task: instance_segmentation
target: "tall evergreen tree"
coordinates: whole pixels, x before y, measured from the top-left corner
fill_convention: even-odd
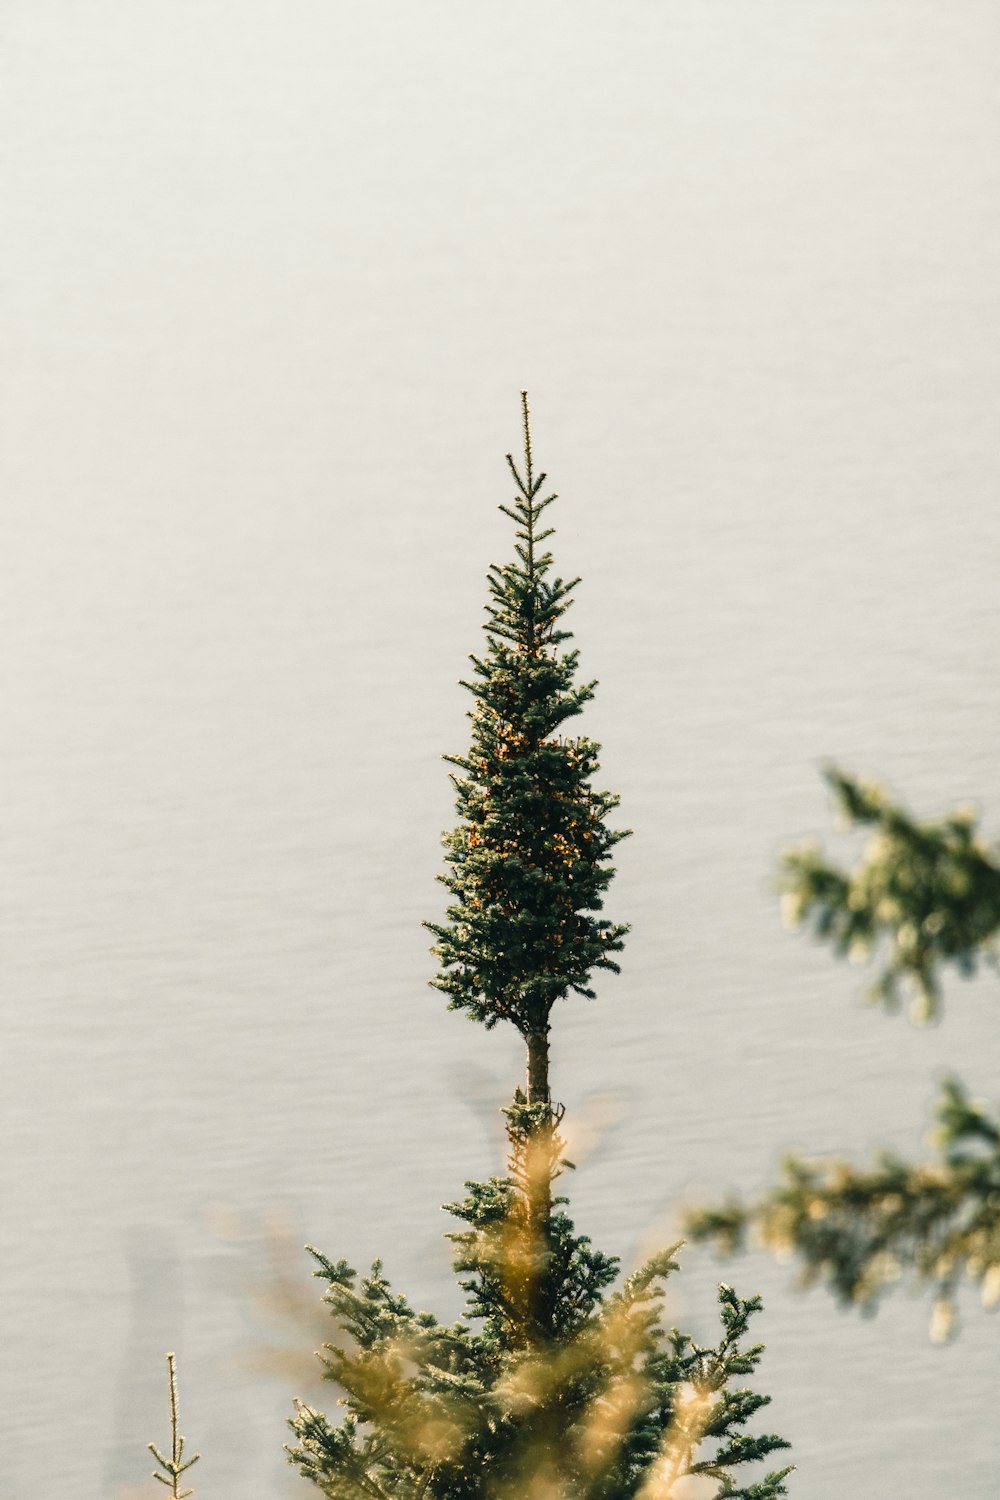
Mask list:
[[[517,490],[512,506],[498,507],[516,524],[515,561],[490,567],[486,659],[471,656],[476,680],[462,684],[475,696],[469,754],[445,757],[464,774],[454,777],[459,825],[445,839],[451,872],[441,877],[453,896],[446,925],[427,924],[440,940],[433,951],[443,964],[434,984],[451,997],[451,1003],[488,1027],[507,1019],[521,1032],[527,1046],[527,1097],[532,1103],[549,1100],[548,1037],[552,1007],[571,991],[592,998],[589,982],[593,969],[619,970],[610,955],[621,950],[627,927],[596,917],[613,873],[607,861],[614,844],[628,835],[606,827],[606,815],[618,805],[618,796],[591,788],[600,746],[585,737],[567,738],[556,731],[593,697],[595,683],[575,684],[579,652],[559,649],[572,635],[560,626],[579,579],[550,578],[553,555],[542,547],[554,530],[539,523],[556,494],[543,495],[547,474],[534,474],[527,397],[522,393],[524,472],[506,455]]]
[[[551,557],[538,549],[551,533],[538,527],[545,476],[533,474],[527,399],[523,396],[524,468],[509,460],[518,491],[513,507],[502,507],[516,524],[515,562],[491,570],[487,654],[475,666],[472,748],[454,760],[460,825],[446,838],[453,901],[444,924],[432,924],[442,967],[434,983],[486,1028],[509,1020],[527,1041],[527,1086],[505,1110],[509,1148],[507,1175],[467,1185],[467,1197],[449,1207],[462,1226],[452,1234],[455,1269],[467,1299],[467,1318],[445,1326],[392,1290],[377,1260],[366,1278],[312,1250],[339,1333],[322,1355],[346,1412],[339,1424],[303,1404],[295,1412],[290,1460],[332,1500],[396,1496],[419,1500],[680,1500],[679,1480],[702,1476],[701,1494],[740,1500],[774,1500],[785,1492],[786,1467],[749,1482],[736,1477],[787,1443],[771,1434],[752,1436],[743,1429],[769,1399],[741,1383],[757,1366],[762,1347],[745,1343],[749,1320],[761,1305],[723,1285],[719,1290],[720,1339],[707,1348],[661,1325],[658,1306],[677,1246],[659,1253],[613,1291],[620,1265],[576,1232],[552,1186],[567,1164],[548,1078],[548,1027],[554,1001],[572,992],[588,995],[592,970],[613,969],[626,929],[597,916],[611,875],[607,855],[622,834],[604,826],[617,798],[590,788],[598,748],[586,739],[565,740],[556,730],[590,698],[594,685],[574,686],[576,651],[559,652],[568,635],[558,627],[574,584],[550,578]]]

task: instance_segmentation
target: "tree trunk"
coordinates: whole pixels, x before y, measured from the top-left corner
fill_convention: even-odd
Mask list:
[[[550,1103],[549,1078],[549,1053],[548,1026],[542,1031],[529,1032],[526,1037],[527,1051],[527,1099],[529,1103]]]
[[[530,1347],[543,1347],[551,1335],[550,1228],[552,1209],[552,1142],[554,1127],[549,1088],[549,1031],[547,1023],[544,1028],[526,1033],[527,1061],[527,1104],[546,1107],[544,1117],[535,1121],[530,1135],[525,1141],[524,1164],[524,1185],[526,1197],[528,1248],[524,1311],[525,1333]]]

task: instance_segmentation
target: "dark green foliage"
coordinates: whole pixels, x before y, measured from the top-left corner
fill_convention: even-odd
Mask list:
[[[516,524],[515,562],[490,568],[486,655],[472,658],[475,680],[463,684],[475,696],[469,754],[446,758],[464,774],[453,777],[460,825],[445,838],[450,873],[441,877],[453,896],[445,924],[427,924],[439,941],[433,951],[443,965],[433,984],[450,996],[450,1003],[489,1027],[506,1018],[526,1036],[546,1032],[552,1004],[572,991],[590,997],[589,978],[594,969],[618,969],[610,955],[620,950],[627,927],[596,917],[613,872],[606,860],[614,844],[627,835],[604,826],[607,814],[618,804],[617,796],[591,788],[600,747],[584,737],[566,738],[557,732],[593,695],[594,684],[574,685],[579,652],[559,649],[571,637],[560,625],[576,583],[551,576],[552,554],[539,550],[553,531],[539,528],[539,518],[556,496],[542,496],[546,474],[534,476],[526,400],[524,473],[507,457],[518,491],[512,507],[500,507]]]
[[[484,1332],[513,1348],[545,1348],[576,1335],[600,1301],[604,1289],[618,1276],[618,1259],[591,1250],[589,1238],[574,1236],[571,1220],[552,1209],[567,1202],[563,1197],[551,1199],[551,1185],[569,1163],[562,1157],[562,1143],[556,1129],[560,1113],[546,1104],[528,1104],[519,1090],[504,1112],[510,1149],[508,1178],[491,1178],[486,1184],[468,1183],[469,1197],[444,1207],[472,1228],[447,1235],[457,1248],[454,1266],[469,1300],[470,1314],[484,1321]],[[539,1199],[547,1205],[544,1218],[532,1213]]]
[[[938,822],[919,823],[877,787],[830,768],[825,775],[850,826],[871,827],[874,831],[859,865],[850,873],[828,863],[819,849],[811,845],[785,854],[782,879],[786,913],[793,922],[808,919],[819,936],[830,941],[837,953],[860,959],[881,942],[888,946],[888,959],[871,993],[891,1007],[898,1006],[900,982],[909,982],[916,996],[915,1013],[920,1020],[934,1015],[940,1006],[940,968],[952,962],[963,975],[972,973],[980,957],[996,963],[1000,916],[1000,864],[978,833],[975,818],[961,810]]]
[[[296,1409],[290,1460],[332,1500],[395,1496],[430,1500],[672,1500],[675,1480],[701,1474],[717,1498],[774,1500],[785,1493],[786,1468],[750,1483],[737,1476],[788,1445],[773,1435],[752,1436],[744,1429],[770,1399],[745,1387],[762,1351],[746,1344],[748,1322],[760,1305],[720,1288],[721,1338],[707,1348],[661,1323],[662,1282],[675,1270],[674,1248],[658,1254],[614,1291],[619,1265],[577,1234],[553,1185],[567,1164],[548,1087],[548,1022],[553,1001],[573,990],[585,994],[592,969],[612,969],[626,929],[595,917],[612,874],[606,856],[621,834],[603,826],[618,798],[591,790],[597,747],[585,739],[565,741],[555,731],[591,697],[592,685],[575,687],[576,652],[558,654],[567,634],[558,628],[572,585],[549,579],[551,557],[536,550],[550,533],[537,530],[544,476],[534,478],[525,400],[525,474],[512,467],[518,486],[516,563],[492,570],[488,657],[477,662],[472,747],[455,779],[461,824],[448,840],[452,896],[447,925],[436,925],[439,989],[486,1027],[508,1018],[528,1041],[528,1086],[505,1111],[509,1149],[506,1175],[467,1184],[467,1197],[449,1207],[461,1226],[450,1234],[467,1317],[445,1326],[392,1291],[377,1261],[367,1279],[313,1251],[339,1335],[322,1356],[347,1412],[338,1424],[303,1404]]]
[[[985,1306],[1000,1303],[1000,1129],[983,1107],[970,1101],[961,1084],[953,1079],[944,1086],[937,1110],[936,1159],[914,1165],[886,1152],[865,1168],[840,1160],[809,1162],[792,1156],[784,1162],[781,1180],[751,1203],[735,1199],[688,1215],[687,1232],[727,1253],[756,1239],[780,1255],[794,1254],[800,1264],[802,1285],[824,1282],[840,1300],[871,1312],[888,1289],[905,1282],[933,1289],[935,1299],[930,1331],[937,1340],[949,1336],[954,1324],[953,1293],[963,1276],[980,1284]],[[959,811],[938,822],[919,823],[879,788],[832,769],[825,773],[849,826],[869,826],[874,832],[857,867],[848,872],[830,864],[816,846],[791,851],[783,858],[781,879],[787,916],[795,923],[804,919],[843,956],[863,957],[881,944],[889,953],[871,995],[896,1009],[901,984],[908,984],[915,998],[914,1017],[925,1021],[941,1010],[941,970],[949,964],[970,975],[981,958],[995,965],[1000,924],[1000,867],[969,813]]]
[[[467,1227],[451,1236],[457,1247],[455,1266],[467,1295],[468,1319],[444,1326],[391,1291],[377,1261],[367,1279],[313,1251],[343,1343],[327,1346],[323,1358],[348,1413],[340,1425],[300,1404],[293,1422],[292,1462],[332,1500],[385,1495],[456,1500],[532,1496],[539,1500],[625,1500],[669,1496],[674,1480],[698,1473],[717,1482],[716,1494],[764,1500],[785,1494],[786,1468],[739,1488],[738,1473],[788,1445],[773,1435],[750,1436],[744,1429],[770,1399],[745,1387],[760,1358],[761,1346],[744,1344],[759,1299],[740,1300],[729,1286],[720,1288],[721,1340],[704,1348],[659,1322],[662,1281],[677,1268],[672,1248],[654,1257],[615,1292],[606,1291],[618,1272],[617,1260],[594,1250],[562,1211],[552,1214],[544,1240],[536,1240],[530,1218],[531,1189],[524,1176],[543,1167],[528,1161],[533,1136],[521,1099],[507,1112],[511,1147],[510,1176],[470,1185],[467,1198],[451,1208]],[[536,1277],[545,1284],[545,1327],[525,1330],[525,1285]]]

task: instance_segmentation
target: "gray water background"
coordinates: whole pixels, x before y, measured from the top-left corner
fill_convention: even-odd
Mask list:
[[[824,756],[875,773],[928,813],[971,797],[999,833],[997,649],[1000,15],[990,0],[798,0],[523,3],[9,0],[2,22],[4,235],[3,758],[2,1494],[16,1500],[150,1495],[145,1441],[167,1435],[163,1350],[180,1356],[183,1428],[205,1456],[192,1477],[203,1497],[306,1495],[279,1452],[291,1394],[316,1395],[309,1352],[322,1337],[302,1241],[364,1265],[375,1253],[418,1304],[456,1310],[438,1206],[501,1161],[496,1111],[521,1074],[517,1038],[472,1027],[432,993],[423,918],[441,912],[439,833],[452,819],[442,754],[467,742],[459,677],[477,640],[487,563],[510,554],[503,452],[518,442],[517,391],[532,389],[537,453],[563,497],[554,511],[559,571],[584,575],[571,624],[599,693],[586,718],[634,836],[622,846],[608,914],[633,922],[622,977],[557,1012],[555,1086],[577,1127],[576,1221],[627,1262],[674,1229],[681,1200],[764,1182],[784,1149],[921,1152],[937,1074],[952,1068],[993,1099],[1000,1070],[996,980],[951,986],[943,1026],[920,1030],[860,1005],[865,976],[781,930],[769,879],[783,842],[831,828],[817,767]],[[793,1439],[798,1500],[993,1500],[1000,1491],[997,1325],[969,1300],[956,1344],[929,1346],[926,1301],[899,1297],[868,1323],[791,1289],[792,1271],[752,1255],[720,1273],[766,1296],[768,1425]],[[688,1251],[669,1314],[707,1335],[718,1267]]]

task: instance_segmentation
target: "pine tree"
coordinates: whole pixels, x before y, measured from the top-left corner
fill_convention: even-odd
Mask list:
[[[462,683],[475,697],[469,755],[445,757],[465,774],[454,778],[460,823],[445,840],[451,873],[441,878],[454,896],[446,925],[427,924],[440,940],[433,951],[443,965],[434,983],[451,997],[451,1005],[491,1028],[504,1018],[516,1026],[527,1045],[527,1098],[534,1103],[549,1100],[548,1037],[552,1006],[571,991],[593,999],[588,983],[593,969],[619,970],[610,954],[621,951],[627,927],[596,917],[613,873],[607,861],[611,848],[628,834],[608,829],[604,820],[620,799],[590,787],[600,747],[585,737],[565,738],[555,731],[582,711],[596,684],[574,685],[579,652],[559,650],[571,634],[560,626],[579,580],[549,579],[553,555],[539,550],[554,531],[538,524],[556,494],[542,496],[547,475],[534,473],[527,399],[523,393],[524,473],[506,456],[517,490],[512,507],[499,507],[516,525],[515,561],[490,568],[486,658],[471,657],[477,681]]]
[[[559,1130],[563,1110],[551,1101],[548,1071],[549,1018],[556,1000],[572,992],[587,996],[593,969],[614,970],[626,928],[597,916],[612,873],[607,855],[623,834],[604,826],[618,799],[590,788],[598,746],[556,733],[591,697],[594,685],[573,686],[578,654],[559,649],[569,636],[559,626],[574,585],[550,578],[551,556],[538,550],[551,532],[538,529],[545,475],[534,475],[526,397],[522,396],[525,450],[523,470],[509,460],[518,492],[513,507],[500,507],[516,522],[515,562],[489,570],[488,651],[475,667],[472,748],[454,761],[459,825],[446,839],[451,903],[444,924],[431,924],[441,968],[434,984],[487,1028],[507,1020],[527,1042],[527,1085],[504,1111],[509,1147],[506,1175],[467,1184],[467,1197],[449,1207],[462,1226],[452,1233],[455,1269],[467,1298],[465,1319],[443,1325],[392,1290],[377,1260],[367,1278],[312,1249],[339,1335],[321,1355],[347,1412],[336,1424],[316,1409],[297,1405],[289,1458],[331,1500],[394,1496],[440,1500],[670,1500],[684,1477],[703,1476],[702,1494],[741,1500],[773,1500],[786,1493],[787,1467],[750,1482],[735,1477],[788,1444],[772,1434],[750,1435],[744,1428],[769,1399],[741,1383],[758,1365],[762,1346],[746,1343],[749,1321],[761,1304],[719,1287],[720,1339],[708,1348],[660,1322],[664,1278],[676,1271],[675,1246],[656,1255],[617,1288],[620,1264],[577,1233],[553,1187],[567,1163]]]
[[[861,1168],[845,1160],[806,1161],[788,1156],[779,1181],[750,1203],[736,1198],[691,1214],[688,1231],[728,1254],[755,1238],[782,1255],[796,1254],[804,1286],[823,1281],[841,1302],[872,1312],[885,1292],[909,1282],[932,1290],[931,1336],[940,1342],[955,1330],[954,1294],[963,1278],[979,1283],[985,1307],[1000,1304],[1000,1120],[970,1098],[958,1079],[945,1080],[936,1109],[935,1158],[913,1164],[888,1151]],[[830,767],[826,774],[846,826],[871,830],[859,865],[848,871],[834,864],[813,843],[787,851],[781,865],[784,914],[791,925],[807,924],[840,955],[856,960],[879,954],[883,961],[868,998],[895,1012],[908,991],[912,1018],[923,1023],[942,1011],[942,971],[950,965],[967,977],[982,962],[995,969],[1000,951],[1000,861],[979,833],[975,817],[965,808],[937,821],[919,822],[879,786]]]

